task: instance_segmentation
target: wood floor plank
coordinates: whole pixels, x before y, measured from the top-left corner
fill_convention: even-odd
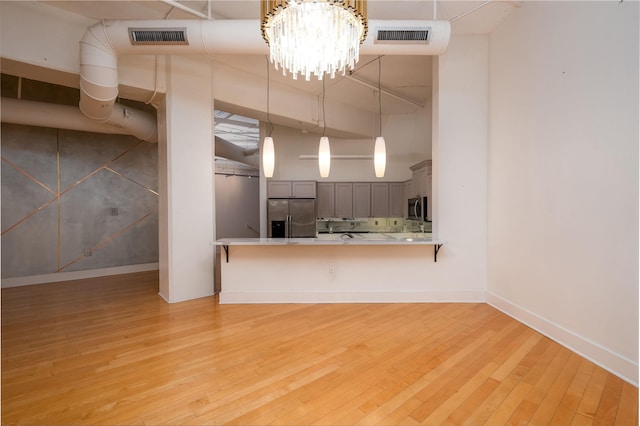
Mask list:
[[[595,365],[592,363],[583,359],[579,368],[572,382],[567,390],[551,420],[551,424],[560,424],[567,425],[571,423],[581,398],[588,384],[594,369]]]
[[[622,385],[623,381],[619,378],[612,375],[607,375],[607,377],[601,398],[600,399],[594,418],[594,425],[609,425],[614,424],[622,391]]]
[[[403,425],[518,424],[638,424],[638,388],[623,381],[484,303],[219,305],[216,296],[169,305],[159,297],[157,271],[1,290],[2,425],[220,424],[255,425],[270,424],[323,425],[386,424]]]
[[[620,426],[634,424],[638,424],[638,388],[624,381],[615,421],[615,425]]]

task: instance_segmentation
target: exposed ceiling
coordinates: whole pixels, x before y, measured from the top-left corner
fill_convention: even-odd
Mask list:
[[[415,112],[431,102],[432,82],[432,56],[410,56],[388,55],[380,57],[363,55],[353,71],[344,76],[338,75],[333,79],[325,79],[327,102],[344,104],[349,108],[378,114],[380,107],[383,114],[405,114]],[[155,0],[133,1],[108,0],[96,1],[55,1],[40,1],[62,10],[96,20],[148,20],[203,19],[225,20],[240,19],[259,20],[260,0]],[[452,35],[491,33],[512,10],[521,5],[521,1],[467,1],[439,0],[435,5],[433,0],[368,0],[368,19],[373,20],[447,20],[451,22]],[[263,115],[245,118],[243,109],[219,102],[225,111],[214,111],[216,135],[247,149],[256,148],[258,144],[259,124],[258,119],[264,119]],[[244,73],[266,80],[267,74],[267,59],[261,55],[217,55],[213,60]],[[317,97],[319,103],[322,95],[322,82],[314,78],[307,82],[302,76],[295,80],[289,75],[285,76],[271,64],[269,68],[269,81],[272,87],[279,85]],[[215,168],[232,168],[234,174],[239,164],[220,159],[225,163]],[[293,125],[284,117],[276,117],[275,124]],[[379,99],[377,89],[380,84],[383,93]],[[307,130],[317,131],[317,126]]]
[[[146,1],[106,1],[46,1],[52,6],[93,19],[112,19],[116,20],[135,19],[203,19],[196,14],[215,19],[259,19],[259,0],[247,0],[178,1],[172,0]],[[432,80],[430,56],[388,56],[381,58],[380,84],[383,89],[382,104],[382,114],[400,114],[413,112],[430,101]],[[437,19],[452,20],[452,34],[479,34],[491,32],[519,2],[515,1],[461,1],[441,0],[436,3]],[[356,109],[373,112],[378,112],[377,92],[373,89],[378,85],[378,63],[376,57],[362,55],[354,73],[346,76],[337,75],[335,79],[326,81],[326,95],[328,100],[345,104]],[[368,18],[372,20],[428,20],[434,18],[434,2],[421,0],[368,0]],[[215,60],[242,71],[266,78],[266,60],[263,56],[218,55]],[[272,65],[270,76],[271,84],[283,84],[319,97],[322,92],[322,83],[313,78],[308,83],[302,78],[295,80],[274,70]]]

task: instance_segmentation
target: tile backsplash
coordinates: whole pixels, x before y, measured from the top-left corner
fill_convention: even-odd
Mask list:
[[[431,222],[427,222],[405,219],[403,218],[384,217],[380,218],[328,219],[318,219],[316,223],[317,233],[370,232],[384,233],[403,232],[431,232]]]

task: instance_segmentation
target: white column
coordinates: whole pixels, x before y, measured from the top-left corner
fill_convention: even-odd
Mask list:
[[[432,119],[432,153],[433,157],[432,196],[433,235],[446,242],[439,257],[437,272],[442,284],[452,287],[459,286],[469,290],[486,291],[487,279],[487,189],[488,105],[488,40],[487,35],[453,36],[446,53],[434,58],[434,83]]]
[[[167,59],[167,93],[164,105],[159,109],[160,133],[159,152],[160,226],[160,295],[171,303],[212,295],[214,290],[214,251],[211,243],[214,238],[214,184],[213,163],[214,155],[212,73],[211,62],[205,59],[173,56]]]

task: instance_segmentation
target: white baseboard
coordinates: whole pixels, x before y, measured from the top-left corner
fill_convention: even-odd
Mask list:
[[[1,280],[1,287],[6,288],[48,283],[106,276],[158,270],[160,264],[156,263],[149,263],[145,264],[130,265],[81,271],[64,272],[13,278],[6,278]]]
[[[487,291],[486,298],[488,304],[546,336],[615,375],[638,387],[638,363],[612,351],[592,341],[510,302]]]
[[[462,303],[467,302],[485,303],[485,291],[420,292],[226,292],[222,290],[219,295],[219,303],[224,304],[247,304],[270,303],[402,303],[455,302]]]

